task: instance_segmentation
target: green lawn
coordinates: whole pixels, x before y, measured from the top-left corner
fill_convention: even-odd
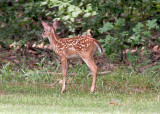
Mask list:
[[[118,113],[160,113],[160,85],[159,72],[153,72],[153,69],[147,71],[143,74],[138,73],[128,69],[124,68],[115,69],[115,70],[107,74],[103,75],[98,75],[97,80],[96,92],[90,94],[89,90],[92,80],[92,76],[87,75],[88,73],[86,66],[77,66],[77,68],[71,69],[70,68],[69,73],[75,72],[75,76],[67,76],[66,87],[66,93],[61,93],[61,87],[62,85],[58,82],[63,78],[59,75],[52,75],[47,72],[48,70],[43,68],[41,71],[35,70],[25,70],[16,72],[9,68],[11,67],[6,67],[1,70],[0,79],[0,113],[17,113],[15,114],[24,113],[51,113],[55,112],[60,113]]]
[[[19,113],[51,113],[55,112],[68,113],[76,113],[74,112],[80,113],[85,112],[92,113],[90,112],[99,113],[107,113],[105,112],[112,113],[119,113],[117,112],[124,113],[142,113],[140,112],[147,113],[159,113],[160,111],[160,102],[156,99],[159,98],[155,95],[147,94],[149,95],[129,95],[109,94],[108,95],[102,94],[104,95],[96,94],[82,94],[84,95],[79,94],[75,94],[69,93],[65,95],[57,95],[53,93],[54,94],[40,96],[42,95],[24,95],[20,94],[2,95],[1,96],[0,112],[4,112],[6,113],[10,112]],[[120,100],[120,105],[111,105],[109,104],[112,98]]]
[[[50,88],[43,85],[37,85],[17,84],[1,84],[0,87],[1,92],[0,99],[0,113],[4,112],[5,113],[51,113],[55,112],[62,113],[105,113],[142,113],[159,113],[160,111],[160,94],[156,93],[149,92],[145,93],[136,93],[138,92],[128,94],[124,93],[109,92],[109,93],[102,91],[98,90],[94,93],[90,93],[87,88],[85,91],[77,90],[69,90],[65,93],[62,94],[60,91],[60,86],[55,88]]]

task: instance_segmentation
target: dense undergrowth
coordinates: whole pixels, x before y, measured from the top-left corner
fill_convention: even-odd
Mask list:
[[[104,91],[109,92],[111,91],[120,93],[145,92],[149,91],[158,92],[160,89],[160,82],[159,78],[160,74],[159,67],[160,69],[160,64],[151,67],[144,70],[143,73],[138,72],[133,69],[133,67],[126,67],[122,65],[116,67],[106,74],[102,75],[103,74],[99,74],[97,78],[97,90],[100,91]],[[56,65],[58,66],[53,67],[51,62],[51,64],[49,65],[44,65],[43,67],[39,64],[38,68],[34,69],[25,68],[25,69],[21,68],[16,71],[11,68],[10,64],[3,65],[2,69],[0,71],[1,72],[0,77],[0,82],[6,84],[15,83],[13,84],[20,83],[27,84],[25,83],[32,84],[40,84],[44,85],[46,84],[50,85],[54,84],[55,85],[59,84],[62,78],[61,75],[61,68],[59,64]],[[87,86],[88,89],[91,84],[92,78],[92,77],[89,72],[91,71],[88,68],[85,64],[81,65],[75,65],[74,68],[72,66],[68,71],[67,82],[69,86],[76,87],[78,89],[82,89],[83,91],[87,88],[83,86]],[[103,71],[104,73],[104,70],[100,69],[99,68],[99,72]],[[79,86],[80,85],[83,87],[78,88]]]

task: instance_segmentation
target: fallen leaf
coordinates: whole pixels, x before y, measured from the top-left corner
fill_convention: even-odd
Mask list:
[[[121,105],[120,102],[120,100],[114,99],[112,99],[112,102],[109,102],[109,105],[113,105],[113,106],[117,105]]]

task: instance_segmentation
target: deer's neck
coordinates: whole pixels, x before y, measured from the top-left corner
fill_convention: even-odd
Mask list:
[[[50,44],[54,47],[55,47],[55,44],[61,41],[59,41],[60,39],[55,30],[53,29],[52,28],[51,33],[49,37]]]
[[[53,37],[52,38],[57,42],[59,42],[60,39],[58,35],[57,34],[56,30],[53,28],[51,31]]]

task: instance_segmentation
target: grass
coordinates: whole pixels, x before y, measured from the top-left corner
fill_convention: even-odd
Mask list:
[[[120,68],[116,69],[110,73],[105,75],[98,75],[97,80],[97,85],[95,93],[90,93],[89,90],[92,81],[92,77],[88,75],[88,69],[86,65],[80,66],[78,65],[74,68],[70,68],[69,73],[75,72],[75,76],[68,76],[67,79],[66,89],[66,93],[61,94],[61,87],[62,85],[58,82],[63,78],[59,75],[55,75],[48,73],[52,71],[56,72],[60,72],[60,68],[57,64],[56,71],[52,68],[41,65],[36,69],[19,69],[18,71],[14,71],[11,66],[8,64],[2,67],[0,77],[0,113],[160,113],[160,86],[159,71],[157,70],[158,66],[154,68],[146,70],[144,74],[137,73],[130,69],[126,68]]]
[[[14,84],[16,85],[10,84],[12,85],[4,84],[6,85],[1,85],[1,91],[3,92],[0,96],[0,112],[29,113],[51,113],[55,112],[62,113],[76,113],[74,112],[81,113],[93,113],[104,113],[108,112],[117,113],[136,113],[140,112],[149,113],[156,113],[160,112],[160,102],[159,95],[155,93],[146,93],[138,94],[140,93],[128,94],[123,94],[110,92],[108,93],[100,91],[98,91],[92,94],[86,91],[67,91],[67,92],[63,94],[59,92],[59,89],[48,88],[41,85],[37,86],[38,85],[20,85]],[[114,105],[113,101],[116,102]]]

